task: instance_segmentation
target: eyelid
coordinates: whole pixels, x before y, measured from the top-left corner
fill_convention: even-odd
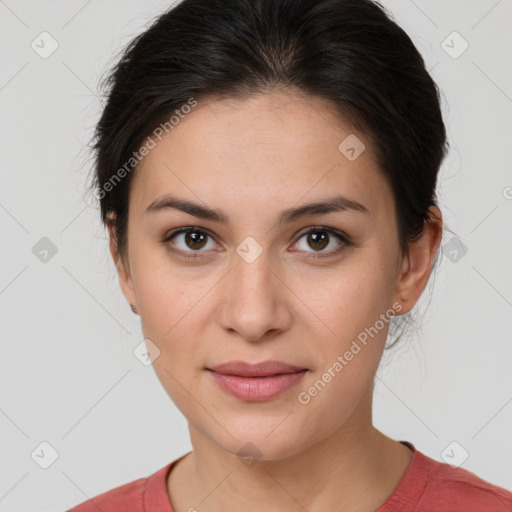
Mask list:
[[[347,243],[351,243],[352,241],[348,235],[342,231],[328,226],[320,225],[314,225],[308,227],[301,231],[293,237],[292,238],[296,237],[299,239],[306,234],[310,232],[317,231],[324,231],[335,235]]]

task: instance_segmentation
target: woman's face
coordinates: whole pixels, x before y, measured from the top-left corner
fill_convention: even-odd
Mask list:
[[[242,100],[202,101],[150,150],[134,173],[129,206],[128,237],[128,270],[119,274],[125,298],[136,305],[158,378],[193,429],[232,454],[253,445],[267,459],[278,459],[295,454],[338,432],[358,432],[370,425],[372,380],[381,358],[391,315],[407,312],[397,301],[397,286],[401,265],[392,190],[378,172],[368,139],[336,121],[323,99],[275,92]],[[241,377],[237,390],[248,395],[236,396],[222,388],[211,367],[236,360],[256,364],[273,359],[305,370],[292,386],[279,392],[276,377],[262,390]],[[359,203],[360,207],[304,210],[306,205],[333,201],[337,198]],[[148,209],[149,205],[171,199],[198,205],[186,212],[175,206]],[[176,229],[192,228],[171,238]]]

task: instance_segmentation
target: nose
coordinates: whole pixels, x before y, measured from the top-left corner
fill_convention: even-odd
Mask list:
[[[250,262],[236,254],[232,269],[225,278],[220,316],[221,326],[232,334],[238,334],[239,337],[251,342],[257,342],[267,340],[288,329],[292,320],[292,315],[289,303],[290,293],[284,283],[279,271],[280,265],[272,264],[264,250],[254,261]]]

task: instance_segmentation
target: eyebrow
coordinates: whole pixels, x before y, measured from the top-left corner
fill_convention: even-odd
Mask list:
[[[289,223],[306,216],[325,214],[335,212],[352,211],[370,214],[369,210],[363,205],[353,200],[340,196],[335,197],[320,201],[285,210],[280,213],[277,220],[278,225]],[[179,210],[196,217],[203,219],[225,224],[229,224],[229,217],[220,210],[207,207],[189,200],[179,199],[168,195],[155,200],[146,208],[144,214],[171,209]]]

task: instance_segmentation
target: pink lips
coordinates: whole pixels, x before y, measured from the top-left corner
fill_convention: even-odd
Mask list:
[[[241,361],[233,361],[207,369],[220,387],[225,391],[238,398],[249,401],[265,401],[276,397],[300,381],[300,380],[308,370],[306,369],[276,361],[268,361],[254,365]]]

